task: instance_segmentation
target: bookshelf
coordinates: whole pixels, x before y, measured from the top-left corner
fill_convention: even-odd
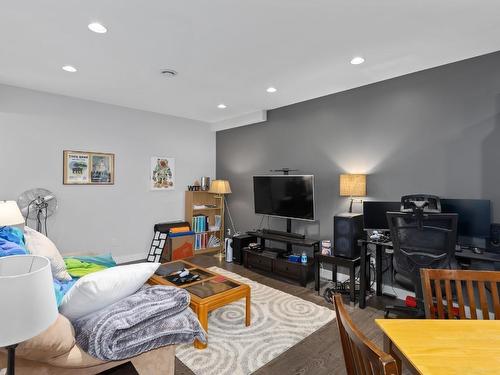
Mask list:
[[[220,214],[221,220],[220,230],[209,230],[197,231],[196,234],[206,234],[208,238],[212,235],[216,236],[220,242],[220,246],[212,247],[205,247],[194,250],[195,254],[214,253],[221,251],[224,247],[224,201],[223,196],[215,193],[211,193],[207,191],[185,191],[185,220],[191,225],[194,216],[202,215],[207,217],[209,225],[212,226],[215,224],[215,216]],[[193,205],[199,206],[204,205],[214,206],[216,207],[194,208]]]

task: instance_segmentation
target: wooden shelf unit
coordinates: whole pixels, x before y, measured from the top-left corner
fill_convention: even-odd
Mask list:
[[[221,245],[216,247],[205,248],[194,250],[195,254],[213,253],[218,252],[224,249],[224,200],[222,195],[220,195],[206,191],[185,191],[185,220],[191,225],[193,217],[199,214],[202,214],[209,217],[209,225],[215,225],[215,215],[221,215],[221,228],[217,231],[212,231],[198,232],[201,233],[207,233],[216,235],[219,238]],[[212,208],[213,207],[199,209],[201,208],[194,209],[192,205],[215,205],[218,207]]]

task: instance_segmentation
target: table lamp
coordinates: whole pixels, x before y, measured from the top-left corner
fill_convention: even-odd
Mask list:
[[[20,209],[15,201],[0,201],[0,227],[7,226],[13,226],[25,223],[25,220],[21,213]]]
[[[354,197],[362,197],[366,196],[366,175],[362,174],[341,174],[339,179],[340,185],[340,196],[349,196],[350,200],[349,213],[352,213],[352,208],[354,200],[353,196]],[[362,203],[362,200],[359,201]]]
[[[233,221],[230,213],[229,206],[226,201],[226,195],[231,193],[232,192],[230,186],[229,181],[225,180],[213,180],[211,184],[210,191],[212,193],[218,194],[222,199],[223,205],[224,206],[222,207],[227,206],[228,215],[230,220],[232,229],[234,234],[235,230],[235,229]],[[219,259],[222,259],[222,253],[221,251],[218,255]],[[224,214],[224,209],[223,212]]]
[[[0,258],[0,294],[1,298],[0,327],[0,347],[4,347],[8,350],[7,375],[14,375],[15,365],[15,350],[18,344],[41,333],[54,323],[58,315],[58,311],[55,296],[51,269],[49,260],[45,257],[32,255],[15,255]]]

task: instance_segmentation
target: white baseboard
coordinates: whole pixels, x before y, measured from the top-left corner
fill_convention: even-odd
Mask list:
[[[116,255],[118,256],[113,255],[113,257],[117,264],[121,264],[136,261],[145,261],[147,254],[144,252],[140,253],[138,253],[122,255]]]
[[[398,287],[393,287],[390,285],[386,285],[382,284],[382,292],[391,295],[395,295],[399,299],[404,300],[408,296],[415,296],[415,293]],[[329,281],[332,280],[332,271],[322,268],[320,270],[320,277]],[[337,274],[337,281],[343,282],[349,279],[349,275],[339,272]],[[376,284],[374,284],[372,288],[376,290]]]

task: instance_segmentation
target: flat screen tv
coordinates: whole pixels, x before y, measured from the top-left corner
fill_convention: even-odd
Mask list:
[[[314,175],[269,175],[267,176],[253,176],[255,214],[267,215],[286,218],[314,221],[315,217],[314,190]]]

